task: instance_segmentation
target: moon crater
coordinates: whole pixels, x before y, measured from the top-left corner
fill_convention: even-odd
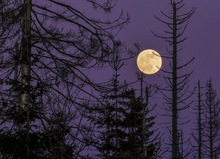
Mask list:
[[[148,49],[143,51],[138,55],[137,60],[137,65],[140,71],[146,74],[154,74],[160,70],[162,65],[162,59],[159,53],[154,50]]]

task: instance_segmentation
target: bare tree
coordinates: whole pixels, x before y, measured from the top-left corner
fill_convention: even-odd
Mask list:
[[[197,87],[198,93],[197,91],[198,95],[198,103],[196,109],[195,107],[196,112],[197,113],[195,113],[197,117],[196,116],[196,121],[195,125],[196,123],[195,131],[192,135],[194,140],[196,143],[197,144],[192,144],[194,149],[195,149],[197,155],[196,155],[198,159],[202,159],[204,152],[202,151],[203,149],[203,135],[202,130],[203,132],[203,128],[202,124],[204,119],[202,113],[203,115],[204,109],[202,97],[201,88],[202,88],[200,84],[200,81],[198,81],[198,85]]]
[[[167,84],[167,88],[163,89],[166,91],[160,91],[163,93],[165,101],[166,101],[165,108],[168,112],[171,112],[172,123],[172,130],[169,130],[171,133],[172,159],[183,158],[185,157],[181,155],[179,149],[181,144],[178,142],[178,133],[179,129],[178,126],[180,123],[179,117],[180,115],[180,111],[187,109],[190,105],[192,101],[186,101],[191,97],[192,93],[188,94],[189,90],[189,84],[188,86],[190,76],[192,72],[187,73],[183,73],[183,71],[193,60],[193,59],[183,64],[179,63],[178,59],[180,58],[180,54],[182,50],[182,44],[186,39],[184,36],[190,17],[194,14],[195,8],[193,8],[187,12],[183,12],[183,7],[184,9],[185,4],[183,0],[175,1],[177,0],[170,0],[171,12],[170,14],[166,14],[162,10],[161,13],[164,17],[164,19],[157,17],[155,18],[167,26],[168,30],[165,31],[166,35],[160,35],[153,33],[156,37],[161,38],[167,42],[169,46],[167,49],[168,55],[164,54],[164,58],[168,58],[170,61],[169,66],[171,70],[163,70],[165,73],[164,78]],[[170,95],[166,93],[170,93],[171,97]]]

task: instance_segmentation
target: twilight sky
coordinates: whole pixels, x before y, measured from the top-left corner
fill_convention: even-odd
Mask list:
[[[183,44],[184,50],[181,52],[182,56],[180,60],[186,61],[192,59],[190,58],[195,57],[194,62],[187,68],[189,71],[193,70],[192,80],[191,84],[195,84],[199,78],[204,86],[207,79],[212,78],[214,86],[217,90],[220,96],[220,86],[219,88],[220,74],[219,70],[220,64],[219,60],[220,58],[220,13],[220,0],[212,0],[212,2],[205,0],[185,0],[186,5],[185,10],[189,10],[193,6],[197,8],[195,14],[191,17],[189,25],[184,35],[188,38]],[[151,32],[153,30],[155,33],[164,34],[165,26],[154,18],[154,14],[161,18],[163,16],[160,13],[161,10],[166,13],[170,12],[169,0],[140,0],[136,1],[118,0],[118,7],[129,13],[131,18],[131,21],[127,27],[121,32],[120,36],[122,40],[126,43],[127,47],[132,47],[132,43],[138,42],[142,49],[150,48],[156,50],[162,54],[166,51],[166,43],[161,39],[155,37]],[[130,64],[126,66],[126,70],[130,70],[122,73],[126,73],[129,77],[138,71],[135,62],[136,59],[133,59]],[[149,82],[150,83],[156,80],[156,82],[161,82],[158,76],[155,75],[151,77],[150,76],[146,77]],[[163,69],[167,67],[166,65],[163,65]]]
[[[214,87],[217,91],[219,99],[220,97],[220,59],[220,0],[212,0],[211,2],[206,0],[185,0],[186,5],[184,10],[187,11],[193,6],[197,8],[195,14],[190,18],[190,22],[184,36],[188,38],[183,44],[183,50],[181,54],[180,62],[186,62],[195,56],[195,60],[185,69],[188,72],[192,71],[194,72],[191,77],[190,86],[192,87],[196,86],[198,80],[201,80],[201,85],[204,86],[206,81],[211,78],[213,81]],[[151,32],[152,31],[159,34],[164,34],[165,26],[154,18],[154,16],[163,17],[160,13],[161,10],[166,13],[170,12],[169,0],[141,0],[135,1],[119,0],[118,7],[129,13],[131,18],[131,22],[120,34],[122,40],[126,43],[127,47],[132,47],[133,43],[137,42],[141,45],[141,50],[150,48],[155,50],[162,54],[166,52],[166,43],[161,39],[154,36]],[[136,59],[134,59],[125,67],[125,71],[122,71],[121,74],[125,75],[126,80],[130,80],[131,77],[135,77],[135,73],[138,72],[136,64]],[[164,74],[160,71],[157,75],[145,75],[145,79],[148,83],[161,85],[163,83],[163,79],[159,76]],[[191,119],[194,117],[192,109],[189,109],[187,113],[182,113],[181,117]],[[192,124],[181,127],[189,136],[192,132]],[[162,119],[160,115],[156,122],[159,123],[162,121],[167,120],[167,118]],[[164,61],[163,69],[167,69],[167,63]],[[192,106],[197,105],[195,97],[195,102]],[[192,119],[191,123],[195,122]]]
[[[190,18],[190,22],[184,36],[188,38],[183,44],[183,51],[181,51],[181,56],[179,60],[184,63],[190,60],[194,57],[195,59],[185,70],[188,72],[194,71],[190,79],[190,86],[195,88],[198,80],[201,80],[201,85],[204,86],[206,81],[211,78],[213,81],[214,86],[220,98],[220,59],[220,0],[214,0],[210,1],[206,0],[185,0],[186,5],[182,12],[187,11],[196,6],[195,14]],[[127,48],[134,48],[134,43],[140,43],[140,50],[149,49],[153,49],[162,54],[166,53],[166,47],[167,43],[160,39],[154,36],[151,32],[152,31],[159,34],[164,34],[164,30],[166,29],[165,25],[155,19],[154,15],[163,18],[162,14],[159,14],[161,10],[168,14],[171,10],[169,3],[170,0],[118,0],[118,4],[114,12],[122,9],[130,15],[131,19],[130,23],[123,29],[119,35],[120,38]],[[134,81],[136,78],[136,74],[138,71],[136,64],[136,58],[134,58],[122,69],[120,73],[126,81]],[[163,83],[163,79],[159,76],[164,74],[160,71],[157,75],[145,75],[145,79],[148,83],[160,85]],[[94,80],[102,80],[109,72],[104,70],[103,74],[94,75]],[[83,3],[76,0],[75,4],[89,12],[89,8],[87,6],[81,5]],[[190,118],[193,112],[192,109],[184,115]],[[188,135],[190,135],[193,130],[186,126],[183,130],[188,129]],[[167,61],[164,60],[163,70],[167,68]],[[160,117],[156,119],[162,119]]]

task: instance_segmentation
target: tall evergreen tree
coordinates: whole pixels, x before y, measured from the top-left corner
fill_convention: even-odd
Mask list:
[[[125,118],[123,124],[123,125],[128,131],[126,137],[127,135],[127,141],[124,141],[124,147],[127,157],[127,158],[150,159],[157,158],[158,145],[157,144],[157,137],[153,138],[153,135],[155,135],[155,130],[153,129],[155,116],[150,116],[151,111],[150,111],[149,107],[149,103],[143,101],[142,97],[141,96],[137,97],[134,90],[130,90],[132,91],[126,93],[127,95],[130,99],[128,102],[124,102],[124,106],[128,107],[128,111],[125,114]],[[146,98],[150,98],[148,96],[148,88],[146,91]],[[145,100],[148,101],[148,99]]]
[[[124,116],[124,112],[126,111],[122,105],[119,103],[125,100],[129,99],[121,96],[125,93],[127,87],[126,83],[122,84],[119,79],[120,75],[119,71],[122,67],[124,65],[123,60],[119,58],[121,56],[115,53],[111,61],[109,61],[110,67],[112,68],[113,72],[112,78],[109,82],[106,87],[108,88],[106,92],[103,93],[102,98],[103,104],[101,105],[97,105],[94,110],[94,107],[92,113],[96,113],[95,118],[92,119],[99,133],[98,138],[98,144],[97,148],[100,153],[98,156],[104,158],[108,159],[110,158],[114,158],[116,159],[121,157],[123,151],[120,143],[125,137],[125,130],[122,126],[122,124]]]
[[[124,59],[120,59],[118,55],[115,55],[110,64],[113,71],[113,77],[110,82],[106,87],[108,88],[107,92],[104,92],[101,98],[104,104],[100,105],[93,105],[87,109],[86,109],[85,113],[89,119],[93,122],[95,132],[93,140],[91,141],[98,150],[98,157],[108,159],[113,158],[117,159],[122,158],[154,158],[156,155],[157,147],[155,143],[150,141],[155,131],[151,130],[154,124],[154,117],[149,115],[148,102],[144,103],[143,97],[138,97],[133,89],[129,89],[127,84],[121,82],[119,72],[123,64]],[[148,157],[145,156],[145,150],[147,151]]]
[[[130,90],[124,90],[122,93],[118,94],[118,105],[117,109],[111,104],[110,100],[114,100],[113,96],[106,97],[106,105],[102,105],[102,107],[95,110],[96,114],[92,120],[95,122],[97,129],[96,133],[99,132],[99,135],[97,135],[97,143],[95,143],[100,153],[98,156],[105,159],[109,158],[113,158],[118,159],[118,158],[143,159],[150,159],[156,158],[158,149],[157,142],[153,136],[155,132],[153,129],[155,116],[150,116],[149,111],[145,112],[146,104],[142,102],[141,97],[136,97],[135,91],[132,89]],[[146,149],[146,155],[144,154]]]
[[[167,52],[168,50],[168,55],[163,55],[170,60],[169,66],[171,70],[164,70],[165,74],[164,76],[167,87],[162,92],[164,96],[165,102],[166,100],[165,108],[167,112],[171,112],[170,116],[171,118],[171,124],[172,126],[170,131],[171,133],[171,144],[172,150],[171,148],[172,153],[171,158],[174,159],[184,158],[179,150],[180,146],[178,141],[178,137],[179,125],[181,121],[179,120],[180,112],[181,110],[185,110],[189,107],[191,102],[187,101],[193,93],[187,94],[189,86],[188,85],[190,76],[193,72],[187,73],[183,73],[184,68],[186,68],[193,60],[193,59],[189,61],[184,64],[179,63],[178,59],[180,58],[180,54],[182,50],[180,45],[187,39],[183,36],[187,27],[190,17],[194,14],[195,8],[193,8],[187,12],[182,12],[185,4],[183,0],[170,0],[171,14],[167,14],[161,11],[161,12],[164,17],[164,19],[156,17],[158,20],[167,26],[168,30],[165,31],[166,35],[158,35],[154,33],[155,36],[161,38],[167,42],[169,46]],[[171,94],[169,96],[167,92]]]
[[[217,94],[214,88],[211,80],[208,80],[206,83],[206,90],[204,102],[204,121],[202,125],[203,127],[203,133],[205,145],[206,154],[210,159],[214,159],[218,156],[219,152],[219,148],[220,148],[219,144],[220,134],[220,126],[219,122],[220,118],[219,113],[220,115],[220,108],[219,99],[217,98]]]

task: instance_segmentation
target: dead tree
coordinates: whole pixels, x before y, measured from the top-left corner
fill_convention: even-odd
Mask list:
[[[194,149],[196,150],[195,154],[197,154],[197,158],[200,159],[202,159],[204,152],[202,151],[203,147],[202,144],[203,146],[203,132],[202,134],[203,128],[202,124],[204,119],[204,118],[202,114],[203,114],[204,109],[202,97],[201,88],[202,88],[200,84],[200,81],[198,81],[198,85],[197,87],[198,93],[197,91],[198,95],[198,103],[196,109],[195,107],[196,114],[195,112],[196,116],[196,123],[195,132],[193,132],[192,136],[196,143],[196,145],[194,144],[192,144]]]
[[[153,33],[156,37],[161,38],[167,42],[169,47],[167,48],[168,54],[162,57],[166,58],[170,60],[169,66],[171,70],[163,70],[164,74],[165,72],[164,78],[166,82],[167,86],[162,93],[166,102],[165,107],[166,105],[166,110],[171,112],[172,124],[172,130],[170,130],[171,134],[172,155],[172,159],[178,159],[179,155],[178,148],[179,150],[178,135],[178,130],[179,130],[178,126],[180,123],[179,119],[180,111],[187,109],[190,105],[191,101],[187,102],[187,100],[191,97],[192,93],[187,94],[189,86],[188,85],[190,76],[193,72],[186,73],[182,73],[185,68],[192,62],[194,58],[183,64],[179,63],[178,59],[180,58],[180,54],[182,50],[182,44],[187,38],[184,37],[184,34],[188,25],[188,22],[191,16],[194,14],[195,8],[193,8],[189,11],[184,13],[183,10],[185,4],[183,0],[176,1],[174,0],[170,0],[171,14],[167,14],[162,11],[160,12],[164,17],[164,19],[157,17],[155,18],[167,26],[168,30],[165,31],[165,35],[160,35]],[[171,96],[168,96],[170,92]],[[167,105],[169,106],[167,109]]]

